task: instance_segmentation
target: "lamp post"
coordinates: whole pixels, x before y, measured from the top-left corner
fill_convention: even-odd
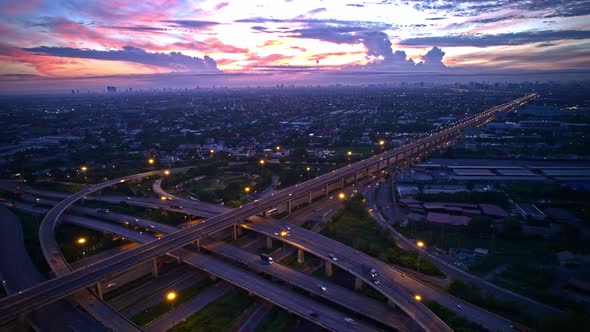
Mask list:
[[[310,175],[311,167],[309,166],[307,166],[306,169],[308,176],[308,181],[310,179]]]
[[[417,272],[420,272],[420,266],[421,250],[424,246],[424,242],[420,241],[417,242],[419,256],[418,257],[417,268]]]
[[[176,292],[172,291],[171,291],[167,293],[166,298],[167,300],[171,302],[172,308],[173,310],[174,308],[174,300],[175,300],[177,296]]]
[[[350,162],[352,154],[352,151],[348,151],[347,154],[348,162]]]
[[[251,188],[247,186],[247,187],[244,188],[245,195],[246,197],[246,201],[248,200],[248,196],[251,190]]]
[[[82,237],[79,237],[76,241],[76,243],[82,247],[82,255],[85,256],[85,243],[87,242],[86,238]]]
[[[264,175],[263,172],[264,174],[263,166],[264,168],[265,160],[261,159],[259,162],[261,170],[261,174]]]

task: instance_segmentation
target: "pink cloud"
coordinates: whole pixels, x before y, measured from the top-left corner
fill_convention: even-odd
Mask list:
[[[215,6],[215,10],[218,11],[225,7],[229,5],[229,3],[227,2],[223,2],[219,3],[219,4]]]

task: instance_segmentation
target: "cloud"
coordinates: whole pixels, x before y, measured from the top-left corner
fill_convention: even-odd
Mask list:
[[[172,24],[172,25],[177,27],[192,28],[204,28],[215,25],[220,24],[221,23],[211,21],[189,20],[163,20],[160,22],[168,23]]]
[[[445,54],[441,49],[437,47],[434,47],[426,53],[422,58],[423,62],[422,65],[431,69],[442,68],[446,67],[442,61],[442,60]]]
[[[112,61],[124,61],[144,64],[172,69],[173,71],[190,72],[216,72],[218,71],[216,62],[207,55],[203,58],[187,56],[179,52],[163,53],[157,53],[147,52],[143,49],[125,45],[122,49],[105,51],[88,49],[81,49],[65,47],[52,47],[40,46],[42,47],[26,48],[22,50],[37,55],[44,55],[68,58],[79,58]]]
[[[223,2],[219,3],[219,4],[215,6],[215,10],[218,11],[225,7],[229,5],[229,3],[227,2]]]
[[[494,1],[478,0],[405,0],[409,3],[413,3],[414,8],[421,11],[440,12],[445,12],[451,15],[456,16],[464,17],[496,12],[502,10],[518,10],[529,13],[532,12],[540,12],[535,15],[542,17],[567,17],[582,16],[590,14],[590,1],[584,0],[498,0]]]
[[[576,30],[545,30],[541,31],[530,31],[513,33],[495,34],[490,34],[478,35],[480,34],[433,37],[420,37],[401,40],[399,44],[409,46],[426,46],[435,45],[447,47],[463,46],[482,47],[504,45],[519,45],[531,43],[540,43],[561,40],[577,40],[590,38],[590,31]]]

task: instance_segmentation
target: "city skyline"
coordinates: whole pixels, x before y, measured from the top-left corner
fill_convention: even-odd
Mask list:
[[[147,1],[140,4],[125,1],[105,2],[56,1],[6,2],[1,5],[3,16],[0,58],[0,86],[6,91],[52,88],[56,81],[66,86],[105,90],[106,82],[129,87],[249,86],[285,83],[320,84],[397,81],[408,77],[429,81],[450,77],[480,75],[507,75],[518,73],[520,79],[577,79],[588,73],[590,56],[589,3],[585,1],[373,1],[327,1],[311,2],[287,1],[196,1]]]

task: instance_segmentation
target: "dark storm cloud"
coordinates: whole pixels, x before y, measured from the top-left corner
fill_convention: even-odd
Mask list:
[[[187,56],[179,52],[163,53],[157,53],[147,52],[142,49],[130,46],[126,46],[119,50],[112,50],[106,51],[87,49],[80,49],[64,47],[50,47],[43,46],[32,48],[26,48],[22,50],[35,54],[71,58],[81,58],[102,60],[115,61],[124,61],[169,68],[175,70],[193,72],[205,72],[218,71],[216,62],[207,55],[203,58]]]
[[[590,31],[574,30],[544,30],[542,31],[532,31],[513,33],[497,34],[493,35],[489,34],[481,35],[460,35],[436,37],[423,37],[411,38],[400,41],[400,45],[415,46],[427,46],[434,45],[450,47],[459,46],[465,46],[482,47],[504,45],[520,45],[530,43],[539,43],[571,39],[578,40],[590,38]]]

